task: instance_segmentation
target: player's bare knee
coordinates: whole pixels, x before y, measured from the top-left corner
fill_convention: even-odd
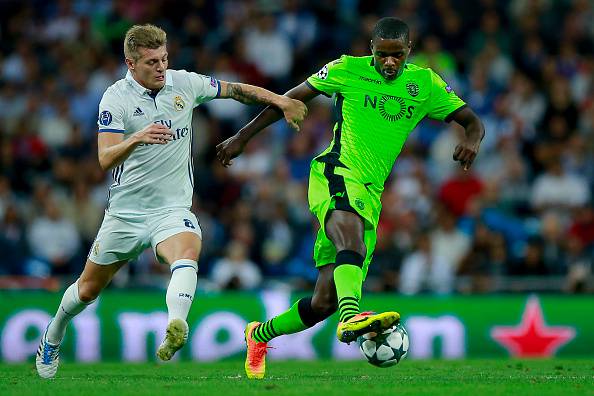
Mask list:
[[[362,236],[354,234],[350,234],[341,230],[341,232],[335,234],[330,237],[335,247],[337,252],[346,251],[353,251],[365,257],[367,252],[367,249]]]
[[[97,298],[103,287],[96,282],[88,281],[83,281],[79,280],[78,285],[78,290],[79,298],[82,302],[87,303],[94,301]]]
[[[183,259],[188,259],[192,260],[197,261],[200,253],[198,249],[194,247],[188,247],[183,249],[180,255],[176,259],[176,260]]]
[[[338,210],[332,212],[326,224],[326,231],[330,240],[331,240],[337,251],[346,250],[355,251],[364,256],[366,252],[366,247],[364,241],[364,220],[358,215],[351,212]]]
[[[355,252],[360,255],[364,257],[366,256],[367,250],[367,249],[363,241],[362,240],[360,241],[353,241],[350,243],[345,244],[343,248],[339,249],[337,247],[337,252],[346,251],[350,251]]]

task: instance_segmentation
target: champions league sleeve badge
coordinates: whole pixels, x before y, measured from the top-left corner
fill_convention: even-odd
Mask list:
[[[317,77],[323,80],[325,80],[328,76],[328,66],[326,65],[322,67],[323,68],[319,70],[317,74]]]
[[[100,113],[98,120],[100,125],[105,126],[107,126],[111,124],[112,120],[112,115],[109,111],[105,110]]]

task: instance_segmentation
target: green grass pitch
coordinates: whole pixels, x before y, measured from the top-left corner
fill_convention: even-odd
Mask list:
[[[395,367],[380,369],[361,361],[348,362],[326,361],[300,362],[296,361],[268,362],[265,380],[247,380],[243,370],[243,362],[236,360],[213,363],[124,364],[120,363],[82,364],[62,363],[55,380],[43,380],[37,377],[33,364],[0,365],[0,395],[61,395],[74,395],[79,396],[104,395],[209,395],[220,396],[243,395],[286,395],[305,396],[309,395],[338,396],[405,395],[594,395],[594,361],[590,360],[500,360],[421,361],[405,361]]]

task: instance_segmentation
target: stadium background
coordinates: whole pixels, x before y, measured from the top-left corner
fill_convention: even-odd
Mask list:
[[[33,357],[39,335],[59,301],[62,289],[79,274],[101,220],[112,175],[99,169],[96,152],[96,111],[104,89],[125,75],[121,38],[133,23],[152,22],[168,31],[170,67],[191,70],[225,80],[247,82],[283,93],[341,54],[368,55],[371,28],[380,17],[389,15],[403,18],[412,27],[412,62],[434,68],[479,115],[488,131],[472,171],[462,173],[450,157],[461,130],[452,125],[423,121],[411,135],[386,185],[376,253],[365,288],[363,308],[395,308],[424,320],[418,328],[439,328],[429,345],[435,356],[455,357],[519,355],[493,338],[493,327],[525,324],[536,323],[566,336],[561,353],[592,356],[593,342],[582,311],[593,303],[594,211],[591,204],[594,184],[594,6],[589,0],[447,1],[359,1],[355,0],[279,1],[4,1],[0,2],[0,282],[0,328],[2,360],[19,361]],[[198,107],[194,119],[195,208],[203,230],[204,246],[200,262],[199,290],[190,320],[195,335],[207,314],[231,312],[220,331],[210,331],[216,344],[235,346],[228,355],[239,354],[229,323],[241,328],[242,321],[269,317],[312,286],[316,276],[311,257],[316,225],[307,208],[307,177],[310,160],[330,142],[333,115],[329,100],[314,101],[298,135],[279,122],[254,140],[227,171],[214,158],[214,145],[235,132],[261,109],[221,100]],[[110,289],[65,348],[66,355],[80,360],[127,359],[122,311],[142,316],[146,350],[154,347],[150,334],[161,332],[168,268],[156,263],[150,250],[118,274]],[[124,346],[103,346],[104,354],[78,357],[78,334],[100,327],[101,344],[118,343]],[[464,354],[448,355],[447,336],[460,322],[464,328]],[[330,356],[331,326],[329,322],[316,355]],[[476,341],[489,343],[484,349],[472,349]],[[183,358],[201,358],[187,350]],[[542,348],[543,356],[557,350]]]

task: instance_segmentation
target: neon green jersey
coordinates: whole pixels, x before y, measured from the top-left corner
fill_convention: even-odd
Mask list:
[[[438,120],[449,121],[450,116],[466,105],[441,78],[429,68],[422,68],[410,63],[406,65],[402,74],[393,81],[387,81],[377,72],[372,64],[373,56],[355,57],[343,55],[341,58],[327,64],[317,73],[309,77],[306,82],[311,88],[327,96],[335,95],[335,105],[337,109],[338,120],[334,127],[334,138],[331,145],[315,159],[340,167],[347,167],[363,183],[371,185],[375,191],[382,191],[384,183],[409,134],[425,116]]]

